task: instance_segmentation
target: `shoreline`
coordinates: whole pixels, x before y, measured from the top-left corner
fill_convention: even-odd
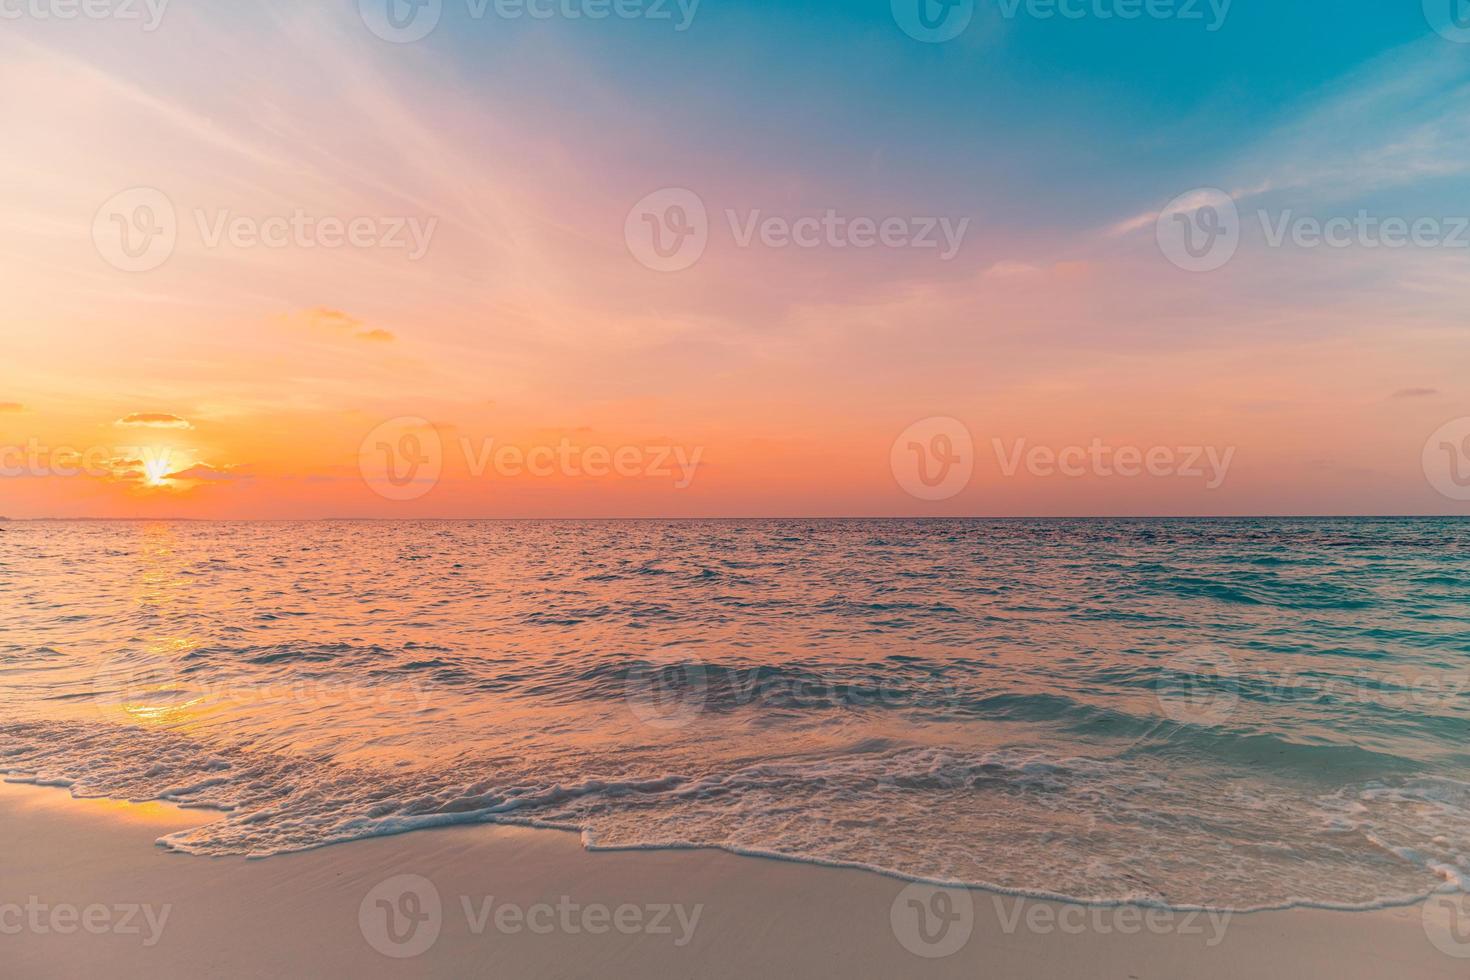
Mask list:
[[[293,849],[274,852],[209,855],[182,848],[161,837],[155,843],[161,850],[186,857],[235,857],[248,861],[261,861],[375,839],[401,838],[413,834],[459,828],[502,828],[568,835],[577,838],[580,848],[587,854],[712,852],[740,858],[778,862],[873,875],[906,885],[915,884],[950,890],[968,891],[1010,899],[1039,901],[1086,908],[1157,910],[1174,913],[1198,913],[1243,916],[1298,910],[1357,913],[1416,908],[1442,894],[1457,894],[1452,887],[1435,889],[1420,895],[1377,899],[1360,903],[1336,903],[1294,898],[1277,904],[1238,907],[1169,902],[1144,898],[1083,898],[1073,895],[1007,886],[989,882],[937,878],[901,872],[873,865],[716,844],[684,842],[652,844],[600,845],[582,828],[541,822],[477,819],[475,812],[429,814],[421,823],[392,830],[380,830],[357,837],[328,840]],[[167,807],[185,813],[199,813],[209,818],[189,821],[174,830],[187,830],[227,817],[234,811],[209,804],[164,800],[130,801],[112,797],[76,797],[71,792],[76,782],[62,779],[40,780],[0,767],[0,786],[20,786],[63,791],[72,801]]]
[[[1430,903],[1357,911],[1302,908],[1234,913],[1065,902],[970,888],[939,888],[872,871],[737,854],[720,848],[587,850],[574,833],[501,824],[464,824],[369,838],[261,859],[176,854],[154,844],[162,834],[222,818],[220,811],[73,797],[64,787],[0,783],[0,833],[17,846],[0,863],[0,945],[19,977],[61,977],[92,969],[124,976],[363,974],[370,976],[495,974],[513,976],[747,976],[844,973],[853,976],[1216,976],[1463,977],[1470,947],[1445,946],[1459,935]]]
[[[588,853],[693,852],[707,850],[744,858],[773,861],[870,874],[906,884],[927,885],[942,889],[965,890],[1009,899],[1041,901],[1086,908],[1107,909],[1131,908],[1179,913],[1211,913],[1236,917],[1297,910],[1323,911],[1349,914],[1415,908],[1444,892],[1437,890],[1421,896],[1379,900],[1359,904],[1315,902],[1298,898],[1278,904],[1241,908],[1192,904],[1177,904],[1136,899],[1086,899],[1063,894],[1009,887],[987,882],[969,882],[912,875],[858,862],[844,862],[811,857],[802,857],[756,849],[742,849],[715,844],[669,844],[605,846],[583,844]],[[555,827],[532,827],[576,834],[577,830]],[[529,825],[468,823],[462,825],[523,826]]]

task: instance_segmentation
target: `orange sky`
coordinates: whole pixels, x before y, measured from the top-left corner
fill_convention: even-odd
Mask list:
[[[0,44],[0,107],[8,142],[0,167],[4,358],[0,360],[0,513],[11,517],[620,516],[1467,513],[1467,505],[1435,491],[1421,461],[1432,432],[1470,411],[1464,312],[1470,276],[1463,251],[1272,250],[1251,236],[1226,268],[1200,275],[1171,266],[1154,240],[1157,212],[1124,205],[1063,227],[975,213],[953,261],[919,250],[742,246],[724,214],[935,214],[885,187],[837,185],[804,165],[757,167],[685,147],[678,168],[642,162],[637,147],[676,140],[654,107],[608,89],[556,118],[506,87],[477,90],[452,66],[383,44],[327,14],[285,15],[289,42],[264,50],[201,14],[177,10],[167,28],[124,50],[104,34],[10,33]],[[1194,183],[1230,186],[1242,211],[1326,201],[1321,180],[1301,177],[1302,146],[1403,71],[1391,64],[1346,79]],[[1217,488],[1185,476],[1005,474],[995,445],[1064,448],[1099,440],[1109,447],[1232,450],[1230,471]],[[710,212],[709,247],[690,269],[661,273],[638,263],[624,234],[630,207],[651,190],[696,185]],[[973,478],[953,495],[933,502],[908,493],[890,461],[899,433],[931,416],[960,420],[974,439]],[[174,211],[172,248],[158,267],[127,272],[107,250],[108,202],[136,187],[160,192]],[[298,212],[374,229],[417,226],[426,247],[269,245],[227,237],[231,218],[253,226]],[[400,417],[428,420],[438,479],[407,501],[374,486],[375,430]],[[595,462],[540,475],[474,461],[490,447],[568,452]],[[1367,145],[1346,156],[1329,178],[1362,194],[1378,191]],[[308,50],[321,81],[306,85],[285,67]],[[625,448],[623,472],[588,475]],[[1183,188],[1171,183],[1150,196],[1156,210]],[[562,84],[577,86],[582,70],[569,61]],[[68,448],[90,462],[78,476]]]

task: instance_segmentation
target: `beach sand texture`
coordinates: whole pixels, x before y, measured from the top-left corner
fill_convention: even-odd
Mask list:
[[[10,783],[0,787],[0,835],[8,844],[0,873],[0,943],[7,977],[383,976],[588,977],[1096,977],[1101,978],[1212,977],[1464,978],[1470,963],[1438,948],[1421,906],[1358,913],[1302,909],[1220,917],[1159,912],[1151,928],[1144,910],[1092,909],[969,891],[956,903],[879,874],[738,856],[712,850],[588,853],[571,833],[498,826],[461,826],[365,840],[260,860],[173,855],[153,845],[157,836],[213,818],[213,814],[163,805],[72,799],[64,790]],[[916,923],[911,901],[954,921]]]

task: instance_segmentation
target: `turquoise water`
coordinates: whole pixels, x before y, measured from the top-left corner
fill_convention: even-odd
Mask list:
[[[1470,521],[1284,520],[122,523],[9,523],[0,528],[0,766],[18,778],[72,787],[73,793],[226,808],[228,818],[163,840],[180,852],[261,855],[454,822],[503,821],[579,829],[590,847],[712,846],[1028,893],[1243,909],[1294,904],[1361,907],[1408,900],[1467,882],[1470,859]]]

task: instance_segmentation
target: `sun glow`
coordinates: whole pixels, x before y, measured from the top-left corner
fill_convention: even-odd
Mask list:
[[[168,450],[154,453],[148,453],[143,461],[144,481],[146,487],[161,487],[167,484],[167,476],[171,470]]]

